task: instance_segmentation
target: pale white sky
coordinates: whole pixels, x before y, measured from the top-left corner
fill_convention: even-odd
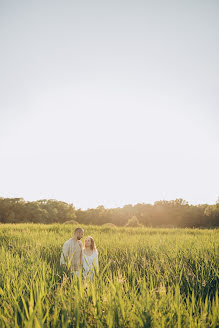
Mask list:
[[[143,202],[148,203],[163,199],[169,200],[181,197],[192,203],[215,203],[219,195],[219,94],[218,90],[219,80],[219,19],[219,2],[211,0],[158,1],[154,0],[69,1],[43,0],[32,1],[0,0],[0,197],[22,197],[27,200],[50,198],[66,201],[84,209],[101,205],[112,207]]]

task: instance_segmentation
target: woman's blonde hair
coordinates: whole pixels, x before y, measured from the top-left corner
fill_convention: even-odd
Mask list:
[[[91,247],[90,245],[91,250],[97,251],[96,245],[93,238],[94,237],[88,236],[86,237],[85,241],[88,237],[89,239],[90,237],[91,243]],[[85,247],[85,242],[84,240],[84,249]]]

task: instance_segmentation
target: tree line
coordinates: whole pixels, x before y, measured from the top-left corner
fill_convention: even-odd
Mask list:
[[[204,204],[198,205],[191,205],[186,201],[182,199],[157,201],[153,204],[140,203],[135,205],[129,204],[122,207],[108,209],[101,205],[96,208],[90,208],[86,210],[78,209],[76,210],[73,204],[71,204],[53,199],[45,199],[34,201],[26,201],[22,198],[0,198],[0,223],[28,223],[26,222],[50,224],[51,223],[63,223],[74,220],[81,224],[88,224],[101,225],[109,223],[119,226],[127,225],[127,222],[131,222],[135,225],[139,225],[157,227],[207,227],[219,227],[219,198],[215,205]]]

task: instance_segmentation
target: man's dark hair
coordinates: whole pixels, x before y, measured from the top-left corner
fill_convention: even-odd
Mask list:
[[[74,234],[78,232],[83,232],[84,230],[80,227],[79,227],[75,229]]]

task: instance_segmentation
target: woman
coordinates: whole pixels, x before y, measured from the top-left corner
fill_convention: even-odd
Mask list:
[[[83,266],[83,274],[84,278],[87,278],[92,281],[94,277],[95,269],[96,269],[97,273],[99,269],[98,258],[98,254],[94,240],[91,236],[88,236],[85,240],[84,244],[83,253],[83,258],[82,262]]]

